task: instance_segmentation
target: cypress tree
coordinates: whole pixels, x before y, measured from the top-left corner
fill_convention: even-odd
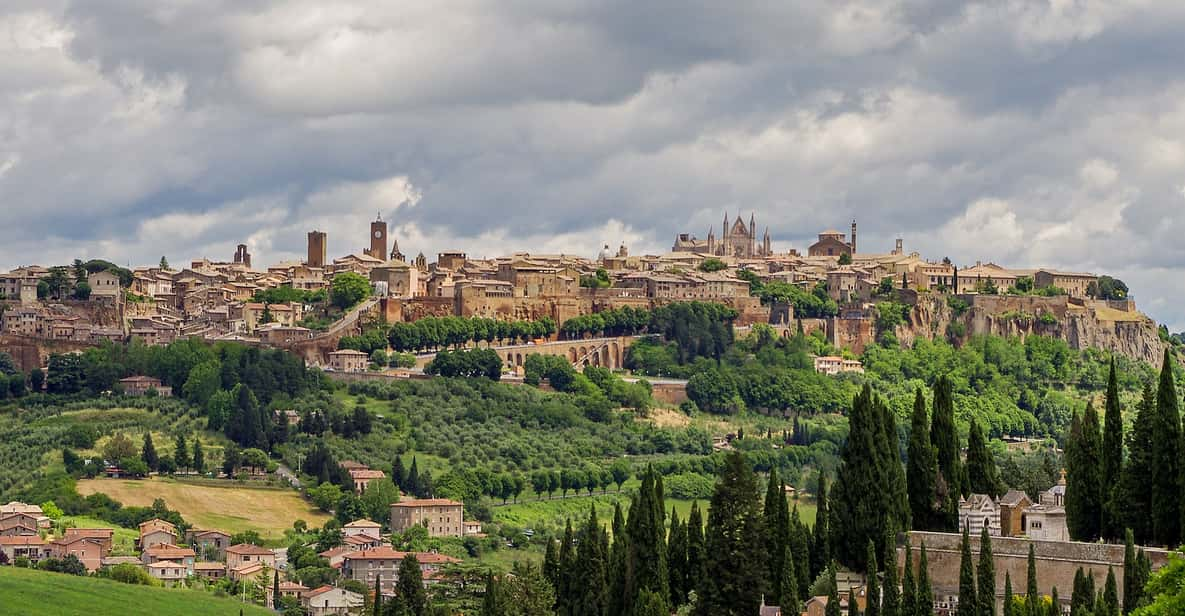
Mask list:
[[[687,571],[687,528],[680,523],[676,510],[672,507],[667,549],[668,559],[669,585],[671,596],[671,606],[676,607],[683,605],[687,599],[686,575]]]
[[[915,601],[917,616],[931,616],[934,614],[933,603],[933,594],[929,578],[928,569],[928,558],[925,543],[923,542],[920,549],[920,555],[917,573],[917,579]]]
[[[404,557],[399,566],[397,582],[397,593],[409,612],[413,616],[426,616],[427,610],[427,597],[423,582],[421,569],[417,557],[412,553]]]
[[[141,457],[150,470],[155,471],[159,470],[159,456],[155,449],[150,432],[145,432],[143,442]]]
[[[1090,604],[1093,597],[1093,592],[1086,587],[1086,576],[1081,566],[1078,568],[1075,573],[1071,598],[1071,616],[1087,616],[1090,612]]]
[[[402,456],[396,455],[392,468],[392,474],[391,478],[398,489],[405,492],[405,485],[407,481],[407,472],[404,467],[402,460]]]
[[[764,591],[765,573],[762,518],[755,475],[743,455],[737,450],[726,455],[712,496],[705,539],[706,567],[700,584],[695,612],[699,616],[751,615],[758,611]]]
[[[204,452],[199,437],[195,436],[193,440],[191,461],[192,465],[192,468],[200,474],[204,473],[205,467]]]
[[[384,616],[381,591],[381,574],[377,574],[375,582],[373,608],[373,616]],[[278,584],[278,571],[274,583],[275,590],[274,591],[276,595],[279,595]],[[278,597],[274,606],[277,611],[282,610]],[[489,585],[487,582],[487,595],[489,592]]]
[[[1079,541],[1093,541],[1098,537],[1102,515],[1101,485],[1099,475],[1101,440],[1098,430],[1098,419],[1092,403],[1088,402],[1085,413],[1081,418],[1075,413],[1072,419],[1066,445],[1066,501],[1067,524],[1072,539]]]
[[[1122,536],[1124,531],[1120,508],[1121,507],[1119,489],[1121,481],[1123,454],[1123,436],[1122,413],[1120,405],[1116,371],[1116,363],[1113,355],[1110,365],[1106,395],[1104,420],[1102,438],[1101,487],[1103,503],[1103,512],[1101,526],[1102,537],[1113,542]]]
[[[957,616],[977,616],[978,601],[975,578],[974,576],[969,536],[969,530],[965,527],[963,531],[960,549],[961,550],[957,612]]]
[[[1034,546],[1030,542],[1027,565],[1027,582],[1026,603],[1027,613],[1031,616],[1040,616],[1040,595],[1038,590]]]
[[[1085,608],[1088,614],[1094,610],[1096,603],[1096,599],[1093,568],[1084,574],[1082,579],[1083,587],[1083,594],[1085,601]]]
[[[796,586],[798,590],[797,599],[801,601],[806,600],[812,580],[810,576],[811,557],[810,552],[810,532],[805,524],[801,521],[797,508],[797,503],[790,515],[790,542],[795,561],[795,567],[797,574]]]
[[[834,563],[828,569],[829,582],[828,595],[828,599],[824,612],[825,616],[841,616],[840,600],[838,594],[836,574]]]
[[[896,430],[882,401],[873,395],[870,386],[866,385],[854,399],[849,417],[849,434],[841,453],[842,462],[838,470],[830,516],[833,522],[832,536],[845,538],[831,543],[838,561],[856,570],[862,568],[865,555],[860,547],[869,541],[882,542],[888,529],[908,527],[909,507],[904,488],[904,478],[896,452]]]
[[[860,612],[856,594],[853,588],[849,587],[847,596],[848,600],[848,616],[860,616]]]
[[[662,500],[660,484],[656,481],[657,475],[651,467],[645,472],[639,493],[633,501],[626,522],[626,532],[628,538],[626,571],[625,606],[628,612],[632,610],[641,590],[648,590],[656,594],[665,602],[669,597],[664,520],[664,513],[660,508]],[[764,559],[757,559],[759,564]]]
[[[1151,575],[1151,568],[1150,561],[1143,549],[1140,549],[1136,557],[1136,565],[1133,570],[1133,588],[1135,589],[1130,597],[1125,594],[1124,599],[1124,609],[1129,612],[1134,610],[1147,604],[1146,585]]]
[[[1051,602],[1046,613],[1049,616],[1061,616],[1060,603],[1057,587],[1053,586],[1051,593]]]
[[[408,472],[403,491],[408,494],[419,495],[421,491],[417,460],[415,456],[414,456]]]
[[[902,616],[903,612],[901,600],[899,592],[896,559],[895,542],[891,534],[886,539],[883,563],[884,575],[881,609],[881,616]]]
[[[876,543],[870,540],[868,544],[866,558],[867,596],[865,616],[879,616],[881,612],[881,608],[880,604],[881,598],[877,575]],[[850,604],[855,602],[850,599]]]
[[[786,538],[783,531],[784,525],[782,514],[786,500],[784,492],[778,482],[777,468],[771,468],[768,478],[763,510],[765,538],[764,542],[768,550],[766,560],[768,567],[767,590],[767,599],[771,605],[780,605],[781,589],[781,576],[784,569],[782,560],[786,552]]]
[[[638,596],[633,616],[669,616],[670,612],[667,608],[667,603],[666,598],[661,596],[654,592],[647,589],[642,589]]]
[[[500,591],[497,580],[491,571],[486,575],[485,591],[483,594],[483,600],[481,612],[482,616],[503,616],[503,611],[499,601],[499,595]],[[376,615],[380,613],[376,610]]]
[[[1145,383],[1142,400],[1137,409],[1137,413],[1127,438],[1128,456],[1122,472],[1122,506],[1120,512],[1123,522],[1133,531],[1135,543],[1149,543],[1152,538],[1152,528],[1149,515],[1152,505],[1152,490],[1151,483],[1153,459],[1153,432],[1155,428],[1156,396],[1151,384]]]
[[[780,584],[781,598],[779,605],[784,614],[799,614],[800,603],[797,582],[798,572],[795,559],[791,545],[787,543],[782,560],[783,568]]]
[[[571,519],[567,519],[564,534],[559,553],[559,562],[558,583],[555,588],[558,614],[562,616],[569,616],[574,613],[575,601],[575,596],[578,591],[576,580],[577,558],[575,542],[575,537],[572,526]]]
[[[623,614],[625,609],[626,565],[628,550],[628,539],[624,517],[620,504],[616,503],[612,525],[613,543],[610,551],[609,588],[609,596],[610,614]],[[693,502],[692,513],[693,517],[698,515],[698,510]],[[689,556],[692,550],[689,545]]]
[[[966,464],[966,469],[971,492],[991,495],[995,499],[1003,493],[1003,484],[1000,478],[993,456],[987,449],[985,437],[978,421],[973,418],[970,422],[970,428]]]
[[[918,530],[930,530],[937,529],[935,512],[940,506],[936,496],[935,479],[938,471],[935,450],[931,443],[928,419],[923,392],[920,387],[915,390],[915,400],[913,412],[911,416],[911,429],[907,452],[907,480],[912,523],[912,528]]]
[[[281,610],[281,597],[279,585],[278,569],[273,574],[272,594],[273,596],[272,607],[277,610]],[[376,581],[376,601],[379,601],[378,587]]]
[[[905,554],[902,581],[902,598],[899,612],[901,616],[913,616],[917,614],[916,589],[913,573],[912,554],[911,544],[907,540],[905,548]]]
[[[977,571],[978,585],[977,591],[978,603],[977,616],[995,616],[995,575],[993,554],[990,535],[986,524],[981,531],[979,559]]]
[[[173,457],[175,467],[179,470],[188,470],[190,466],[190,460],[187,443],[183,435],[179,433],[175,438]]]
[[[948,376],[942,375],[934,383],[933,411],[931,416],[930,439],[936,451],[936,457],[941,483],[945,483],[946,491],[939,490],[939,497],[957,502],[957,494],[968,495],[963,488],[964,474],[961,464],[959,439],[955,423],[952,384]],[[948,525],[947,530],[954,530]]]
[[[1112,567],[1109,567],[1101,602],[1104,606],[1104,614],[1107,616],[1119,616],[1119,604],[1116,579]]]
[[[604,546],[604,531],[597,519],[595,505],[590,508],[589,516],[578,541],[576,569],[573,591],[579,595],[571,612],[574,616],[602,616],[608,610],[608,591],[606,581],[606,554],[602,551]]]
[[[1125,534],[1125,543],[1123,583],[1123,613],[1128,614],[1138,606],[1146,579],[1141,577],[1141,567],[1140,558],[1143,554],[1142,549],[1137,556],[1133,533],[1129,528]]]
[[[1159,545],[1176,546],[1180,540],[1182,491],[1180,451],[1181,427],[1178,404],[1173,377],[1170,351],[1166,349],[1164,355],[1157,391],[1157,403],[1153,434],[1152,487],[1152,498],[1151,515],[1154,541]]]
[[[687,557],[685,589],[688,593],[698,588],[704,576],[705,564],[705,554],[704,533],[702,515],[698,505],[698,501],[693,501],[685,527],[687,535]]]
[[[556,541],[553,539],[549,539],[546,546],[542,570],[543,575],[554,589],[558,589],[560,580],[560,563],[559,556],[556,549]]]
[[[822,471],[820,471],[817,492],[817,510],[810,553],[811,561],[811,578],[814,579],[824,572],[831,559],[831,536],[829,528],[829,500],[827,481]]]
[[[1014,602],[1011,582],[1010,573],[1006,570],[1005,586],[1002,616],[1014,616]]]

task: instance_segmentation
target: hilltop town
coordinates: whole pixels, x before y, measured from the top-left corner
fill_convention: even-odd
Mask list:
[[[462,252],[440,252],[432,262],[422,253],[410,258],[401,252],[381,216],[370,224],[364,248],[329,260],[327,233],[310,231],[305,260],[264,265],[255,263],[247,245],[239,245],[229,261],[198,259],[176,268],[162,262],[129,270],[99,259],[69,265],[27,265],[0,275],[0,336],[25,368],[44,360],[47,350],[133,339],[159,346],[184,337],[239,341],[289,348],[316,365],[328,365],[342,337],[361,333],[369,322],[403,323],[431,316],[475,317],[505,321],[551,321],[554,335],[564,336],[563,324],[576,317],[622,308],[650,308],[676,301],[699,300],[725,304],[738,312],[737,326],[767,323],[783,329],[801,326],[807,333],[820,332],[832,346],[858,354],[888,334],[899,341],[943,337],[956,342],[973,334],[1026,335],[1033,332],[1064,339],[1075,348],[1098,347],[1154,363],[1164,350],[1154,322],[1138,311],[1124,284],[1108,276],[1040,267],[1010,268],[990,262],[959,266],[945,258],[930,259],[906,250],[903,238],[887,250],[862,250],[854,220],[848,233],[827,229],[804,251],[773,252],[768,228],[758,240],[756,218],[730,220],[726,214],[718,236],[713,228],[703,240],[685,232],[677,235],[669,253],[634,256],[624,244],[612,251],[608,245],[595,257],[524,252],[488,259],[473,258]],[[365,279],[371,290],[347,305],[328,301],[334,279]],[[903,306],[900,320],[877,307],[887,303]]]

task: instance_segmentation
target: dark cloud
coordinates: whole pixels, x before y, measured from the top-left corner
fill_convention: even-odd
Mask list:
[[[358,250],[367,220],[379,209],[396,224],[405,253],[461,248],[486,256],[517,248],[594,252],[601,243],[630,242],[635,250],[664,251],[677,231],[703,234],[724,215],[755,212],[780,246],[804,247],[819,230],[860,219],[862,246],[888,249],[896,237],[928,256],[1116,272],[1130,278],[1143,306],[1176,329],[1185,329],[1185,293],[1163,282],[1185,273],[1185,207],[1185,80],[1176,68],[1185,49],[1185,9],[1174,2],[998,2],[815,0],[794,3],[473,1],[448,4],[370,0],[10,1],[0,8],[0,199],[8,223],[0,228],[0,265],[102,255],[125,263],[227,256],[237,242],[249,241],[259,261],[298,256],[308,228],[329,229],[331,252]]]

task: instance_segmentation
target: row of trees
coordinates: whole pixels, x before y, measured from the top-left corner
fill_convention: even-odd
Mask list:
[[[494,349],[487,349],[446,350],[438,352],[434,358],[424,367],[424,373],[431,375],[438,375],[446,377],[466,377],[471,378],[484,377],[495,381],[500,379],[502,370],[502,359]]]
[[[627,307],[612,309],[574,317],[565,320],[560,330],[566,339],[579,339],[587,335],[599,335],[612,336],[633,335],[643,332],[650,323],[651,315],[648,309]]]
[[[1126,528],[1132,529],[1137,542],[1168,546],[1178,546],[1185,536],[1185,465],[1182,461],[1182,426],[1170,352],[1166,350],[1156,389],[1147,383],[1130,433],[1126,435],[1127,455],[1124,459],[1124,434],[1115,366],[1112,362],[1105,402],[1105,413],[1102,428],[1093,404],[1088,404],[1083,415],[1073,414],[1066,442],[1066,498],[1067,520],[1071,537],[1080,541],[1093,541],[1099,538],[1118,542]]]
[[[556,331],[555,322],[548,317],[531,321],[507,321],[475,317],[471,318],[449,316],[445,317],[425,317],[412,322],[401,322],[393,324],[388,331],[387,338],[390,347],[397,351],[419,351],[449,347],[458,348],[466,344],[483,342],[487,344],[511,342],[525,342],[531,339],[549,336]]]

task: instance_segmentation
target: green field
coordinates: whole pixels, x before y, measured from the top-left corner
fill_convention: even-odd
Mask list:
[[[125,616],[129,614],[154,614],[174,616],[231,616],[241,611],[246,616],[263,616],[274,613],[264,608],[240,603],[232,599],[214,597],[206,592],[182,589],[169,589],[127,585],[107,580],[8,567],[1,567],[0,572],[0,612],[25,616]]]

